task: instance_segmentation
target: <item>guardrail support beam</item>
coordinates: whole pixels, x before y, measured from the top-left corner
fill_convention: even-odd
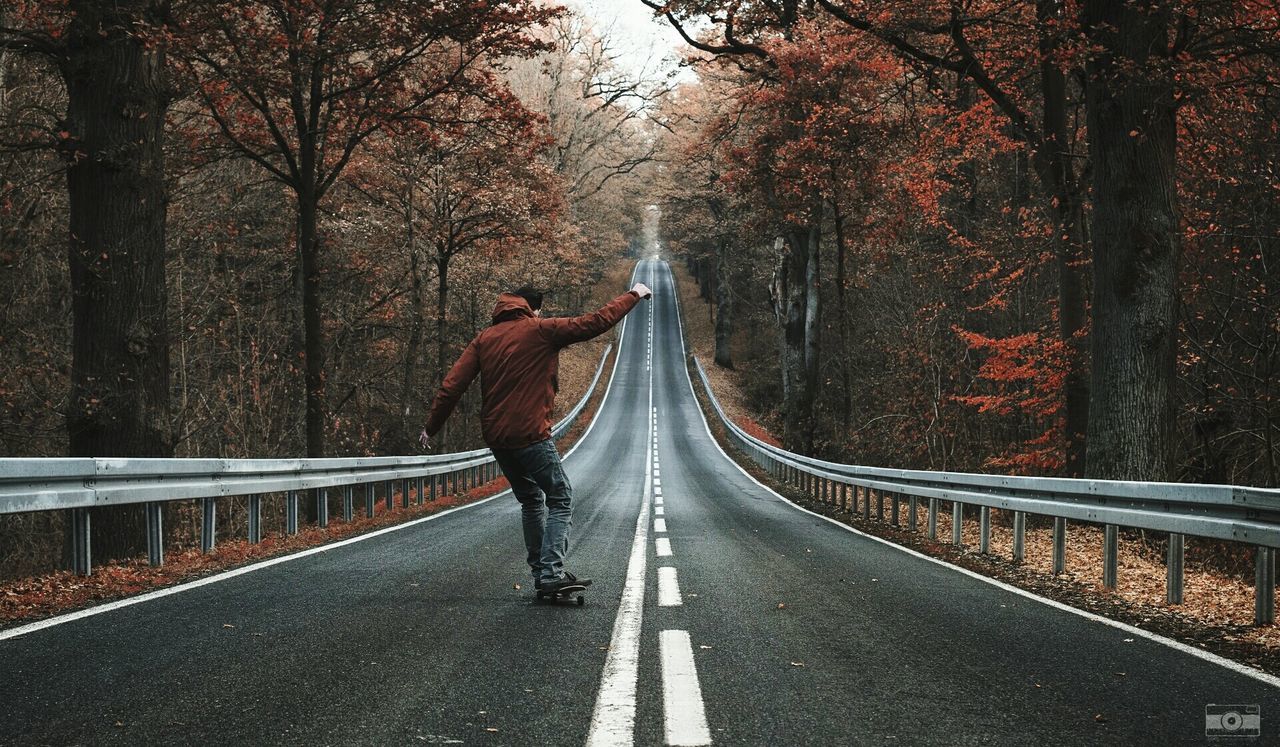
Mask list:
[[[1256,550],[1255,569],[1255,625],[1269,625],[1275,623],[1275,589],[1276,579],[1275,550],[1270,547],[1258,546]]]
[[[991,508],[988,506],[982,506],[980,510],[980,553],[984,555],[989,554],[990,548],[991,522]]]
[[[436,501],[439,488],[439,475],[431,475],[429,481],[429,494],[428,499],[431,501]]]
[[[870,519],[870,509],[871,503],[870,488],[864,486],[862,489],[862,517],[865,521]]]
[[[963,516],[963,503],[953,501],[952,506],[952,544],[957,547],[962,546],[963,542],[962,528]]]
[[[401,480],[401,490],[402,496],[401,500],[402,508],[407,509],[411,506],[410,497],[410,480],[407,478]]]
[[[937,540],[938,513],[939,507],[939,499],[930,497],[929,502],[927,525],[928,523],[928,534],[930,540]]]
[[[1056,517],[1054,521],[1053,538],[1053,575],[1059,575],[1065,572],[1066,519],[1061,517]]]
[[[891,508],[890,512],[891,516],[891,525],[895,527],[900,527],[900,495],[897,493],[890,493]]]
[[[1104,528],[1103,577],[1104,588],[1115,589],[1117,584],[1118,548],[1118,526],[1108,523]]]
[[[1019,564],[1023,563],[1025,558],[1025,538],[1026,512],[1019,511],[1014,513],[1013,528],[1013,549],[1012,554],[1014,563]]]
[[[914,495],[910,495],[908,499],[908,527],[909,531],[914,532],[918,531],[918,498]]]
[[[150,566],[161,566],[164,560],[163,537],[163,504],[158,502],[149,502],[145,504],[147,537],[148,558]]]
[[[376,487],[377,483],[364,483],[365,509],[366,519],[371,518],[376,514]]]
[[[343,487],[343,510],[344,522],[350,523],[354,517],[354,485],[347,485]]]
[[[91,531],[90,510],[86,508],[71,509],[71,529],[72,571],[78,575],[87,576],[91,574]]]
[[[884,519],[884,491],[881,489],[875,489],[874,492],[876,499],[876,520],[882,522]]]
[[[315,493],[317,520],[317,526],[321,528],[327,528],[328,524],[328,491],[324,488],[317,488]]]
[[[286,499],[286,532],[289,536],[298,534],[299,514],[298,495],[297,491],[288,491]]]
[[[384,504],[388,512],[394,508],[394,486],[393,481],[387,479],[384,483]]]
[[[415,501],[417,505],[422,505],[424,501],[424,479],[421,475],[416,478],[415,491]]]
[[[846,512],[850,510],[848,500],[849,496],[848,485],[844,483],[840,483],[838,488],[839,494],[839,501],[841,509]]]
[[[212,497],[207,497],[202,500],[202,520],[201,543],[202,552],[209,553],[214,549],[216,542],[216,499]]]
[[[1169,536],[1166,565],[1166,603],[1172,605],[1183,604],[1185,545],[1185,538],[1183,534],[1172,532]]]
[[[261,512],[262,496],[258,494],[249,495],[248,502],[248,540],[250,544],[259,544],[262,540],[262,533]]]

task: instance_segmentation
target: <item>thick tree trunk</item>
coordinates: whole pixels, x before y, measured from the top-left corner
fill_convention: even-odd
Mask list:
[[[64,153],[67,163],[70,216],[69,262],[72,298],[72,365],[67,417],[70,456],[172,456],[165,264],[165,205],[163,125],[168,99],[163,51],[137,36],[137,29],[157,22],[159,3],[152,0],[120,0],[110,3],[73,0],[62,68],[68,96]],[[146,549],[141,507],[96,509],[91,519],[94,561],[130,556]]]
[[[307,457],[320,458],[325,456],[325,429],[326,419],[325,396],[325,353],[321,309],[321,276],[319,254],[320,250],[317,225],[318,199],[305,185],[299,196],[299,258],[301,267],[304,357],[304,382],[306,393],[305,425]]]
[[[814,429],[813,414],[817,375],[817,254],[820,235],[817,225],[792,227],[776,244],[781,254],[775,277],[774,301],[777,318],[782,328],[781,353],[783,383],[784,439],[787,448],[805,453],[812,450]]]
[[[1167,4],[1158,2],[1113,3],[1108,0],[1087,0],[1084,16],[1090,41],[1098,50],[1088,66],[1086,105],[1094,199],[1093,222],[1094,257],[1093,370],[1087,453],[1087,475],[1098,478],[1156,480],[1170,479],[1173,432],[1172,386],[1175,373],[1176,281],[1181,248],[1176,197],[1176,110],[1171,81],[1156,56],[1166,50],[1170,13]]]
[[[715,342],[714,362],[724,368],[733,368],[731,347],[733,306],[730,284],[729,245],[727,238],[722,236],[717,241],[716,253],[715,304],[716,308],[714,332]]]

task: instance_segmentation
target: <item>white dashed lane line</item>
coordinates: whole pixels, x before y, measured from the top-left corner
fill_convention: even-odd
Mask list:
[[[660,607],[669,607],[683,605],[678,583],[677,569],[673,567],[659,567],[658,572],[658,603]]]
[[[669,557],[673,554],[669,538],[662,537],[655,540],[655,545],[656,555],[659,557]]]
[[[711,743],[711,739],[694,661],[690,634],[683,630],[662,630],[660,636],[660,652],[662,668],[666,744],[671,745],[707,745]]]
[[[654,529],[655,533],[666,533],[667,529],[665,519],[661,518],[654,519]]]

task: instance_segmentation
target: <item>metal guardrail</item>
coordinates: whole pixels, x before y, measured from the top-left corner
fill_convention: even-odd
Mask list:
[[[315,490],[317,525],[328,526],[328,489],[342,489],[344,521],[354,519],[355,487],[363,486],[366,517],[375,515],[378,484],[382,484],[386,508],[393,508],[396,482],[400,484],[402,506],[411,506],[411,490],[416,503],[467,490],[496,478],[501,473],[488,448],[441,455],[305,459],[57,458],[0,458],[0,514],[67,509],[71,515],[72,568],[84,576],[91,572],[89,510],[94,507],[144,503],[146,507],[148,553],[151,565],[163,564],[163,503],[193,499],[202,500],[201,549],[211,551],[216,541],[216,502],[219,497],[249,496],[248,540],[254,544],[262,540],[261,504],[263,494],[282,493],[286,495],[286,533],[297,534],[299,521],[299,492]],[[571,411],[552,428],[553,438],[559,439],[573,426],[595,391],[613,346],[606,346],[587,391]]]
[[[900,501],[905,498],[908,504],[908,530],[918,531],[918,499],[928,500],[927,531],[930,539],[937,539],[937,516],[941,500],[952,503],[952,544],[962,546],[963,507],[969,505],[979,506],[979,547],[981,554],[990,554],[991,508],[1013,511],[1013,560],[1020,563],[1024,558],[1026,514],[1054,517],[1053,574],[1064,573],[1067,520],[1095,523],[1104,525],[1103,585],[1116,588],[1119,526],[1169,533],[1165,598],[1169,604],[1182,604],[1185,536],[1192,536],[1240,542],[1255,545],[1255,623],[1275,623],[1275,549],[1280,546],[1280,490],[1240,486],[1009,476],[864,467],[830,462],[789,452],[752,436],[729,419],[714,394],[700,360],[693,358],[706,395],[730,437],[741,449],[777,479],[803,491],[814,499],[870,519],[875,501],[874,516],[883,522],[886,498],[890,503],[890,523],[900,527]]]

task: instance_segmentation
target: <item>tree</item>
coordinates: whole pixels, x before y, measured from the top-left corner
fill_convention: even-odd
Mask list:
[[[170,369],[165,272],[165,173],[163,127],[170,96],[165,39],[167,3],[160,0],[122,0],[110,3],[77,0],[55,3],[18,1],[0,29],[0,48],[51,60],[66,87],[66,117],[50,125],[47,145],[57,149],[65,162],[69,203],[68,258],[72,301],[70,394],[66,415],[69,456],[169,456],[172,452],[169,380]],[[145,539],[140,506],[94,510],[93,557],[108,559],[140,551]]]
[[[308,457],[325,455],[326,383],[322,282],[325,272],[317,218],[323,201],[365,140],[394,123],[419,116],[427,104],[441,95],[469,90],[483,64],[535,52],[543,47],[526,33],[560,14],[531,0],[497,3],[450,2],[426,5],[412,0],[257,0],[250,2],[193,2],[184,5],[185,23],[180,39],[182,67],[224,145],[240,156],[249,159],[291,190],[297,208],[297,279],[302,313],[302,345],[306,398],[305,428]]]

